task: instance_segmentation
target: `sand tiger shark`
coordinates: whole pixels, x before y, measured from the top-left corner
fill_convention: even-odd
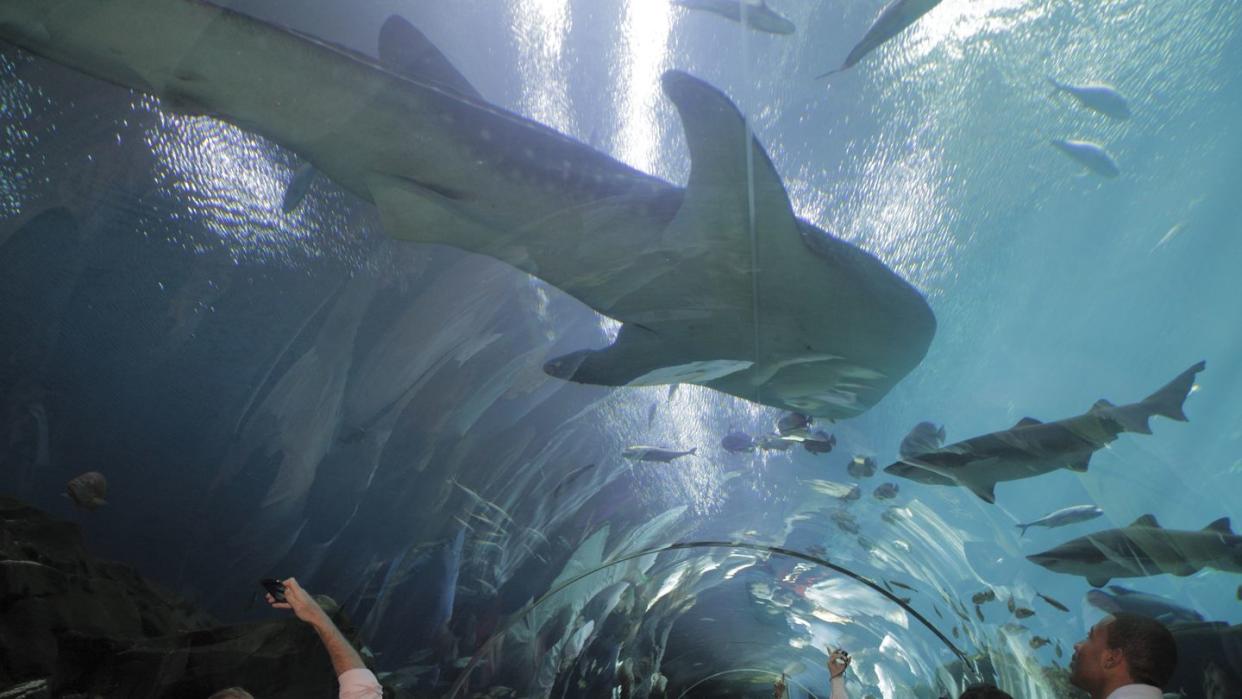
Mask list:
[[[1206,367],[1202,361],[1190,367],[1157,391],[1139,402],[1119,406],[1103,399],[1096,402],[1087,413],[1048,423],[1027,416],[1009,429],[987,434],[945,446],[925,453],[907,456],[885,468],[886,472],[927,484],[964,486],[989,503],[995,503],[994,486],[999,482],[1033,477],[1062,468],[1085,473],[1094,452],[1115,441],[1122,432],[1150,434],[1149,418],[1156,415],[1187,422],[1183,409],[1183,403],[1193,387],[1196,374]]]
[[[738,109],[722,92],[683,72],[671,71],[662,76],[662,88],[680,115],[693,166],[684,189],[636,170],[544,126],[488,103],[417,29],[395,17],[380,32],[379,60],[200,0],[4,0],[0,5],[0,39],[95,77],[156,96],[169,109],[219,118],[292,150],[323,175],[376,206],[386,232],[397,239],[446,245],[495,258],[556,286],[598,312],[623,322],[615,341],[605,348],[581,350],[549,361],[544,370],[565,380],[609,386],[697,383],[752,401],[820,417],[841,418],[857,415],[876,403],[923,358],[934,333],[935,320],[923,296],[871,255],[795,216],[782,181]]]
[[[1145,514],[1126,527],[1106,530],[1074,539],[1042,553],[1026,556],[1029,560],[1058,573],[1082,576],[1094,587],[1103,587],[1113,578],[1142,577],[1160,574],[1188,576],[1206,568],[1242,574],[1242,539],[1232,531],[1229,518],[1221,518],[1196,531],[1164,529],[1152,514]]]

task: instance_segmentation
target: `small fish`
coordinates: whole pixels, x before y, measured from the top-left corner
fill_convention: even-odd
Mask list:
[[[855,455],[847,467],[847,470],[850,475],[856,478],[872,477],[875,473],[877,468],[875,461],[871,457],[859,455]]]
[[[1057,658],[1063,658],[1063,649],[1059,641],[1057,641],[1054,651]]]
[[[1061,82],[1049,76],[1048,81],[1057,91],[1070,95],[1083,106],[1110,117],[1119,120],[1125,120],[1130,118],[1131,112],[1126,98],[1110,85],[1100,83],[1076,85]]]
[[[731,453],[746,453],[753,452],[756,446],[755,440],[753,440],[749,434],[730,428],[730,430],[721,440],[721,444],[722,448]]]
[[[766,451],[786,451],[791,448],[797,443],[796,440],[785,439],[778,434],[762,435],[756,442],[757,447]]]
[[[1042,599],[1051,606],[1061,611],[1068,613],[1070,610],[1065,605],[1054,599],[1046,595],[1036,592],[1037,596]]]
[[[837,442],[835,436],[827,433],[822,430],[816,430],[808,435],[806,439],[802,442],[804,449],[808,452],[814,454],[823,454],[830,453]]]
[[[937,605],[933,605],[933,609],[936,614],[937,614],[938,618],[943,619],[943,615],[939,609]]]
[[[975,611],[976,615],[980,622],[986,622],[980,606],[975,604]]]
[[[666,398],[666,400],[670,400],[674,397],[678,390],[680,383],[674,383],[669,386]]]
[[[911,603],[911,598],[909,597],[897,597],[896,599],[903,604],[907,605]]]
[[[1029,642],[1030,647],[1037,650],[1051,643],[1050,639],[1039,636],[1033,636]]]
[[[653,425],[656,414],[658,408],[658,404],[653,402],[649,407],[647,413],[647,427],[650,429]]]
[[[776,427],[779,434],[783,437],[806,437],[810,427],[813,423],[813,419],[804,414],[796,412],[785,412],[778,420]]]
[[[1014,599],[1011,595],[1007,603],[1007,608],[1010,613],[1014,613],[1016,609],[1016,604]]]
[[[1103,511],[1099,507],[1092,505],[1078,505],[1057,510],[1029,523],[1021,523],[1016,525],[1021,531],[1020,535],[1024,535],[1029,527],[1038,526],[1050,528],[1059,527],[1091,520],[1102,515]]]
[[[1036,614],[1034,611],[1028,608],[1020,607],[1014,608],[1014,615],[1019,619],[1023,619],[1028,618]]]
[[[956,625],[952,628],[952,634],[955,639],[960,638],[960,634],[959,629]]]
[[[847,494],[840,499],[847,502],[859,500],[861,497],[861,487],[854,483],[853,485]]]
[[[854,517],[847,511],[838,509],[831,512],[830,517],[839,528],[844,531],[851,534],[858,534],[860,529]]]
[[[1030,629],[1024,625],[1013,622],[1008,622],[1000,627],[1002,631],[1013,634],[1025,633],[1029,633]]]
[[[1149,252],[1149,254],[1154,252],[1161,247],[1182,233],[1185,228],[1185,222],[1177,222],[1169,228],[1162,238],[1153,246]]]
[[[899,491],[899,486],[894,483],[888,482],[880,485],[873,491],[873,495],[875,498],[883,500],[892,499],[896,497]]]
[[[972,602],[976,605],[981,605],[996,599],[996,595],[994,590],[989,589],[984,591],[976,593],[972,596]]]
[[[1049,142],[1063,153],[1091,171],[1106,178],[1115,178],[1119,176],[1121,171],[1114,158],[1100,145],[1092,142],[1067,139],[1054,139]]]
[[[899,447],[899,453],[902,458],[910,458],[939,449],[944,443],[946,435],[944,426],[938,426],[931,422],[924,421],[917,424],[903,439]]]
[[[80,510],[93,511],[107,504],[106,497],[108,487],[106,477],[98,471],[90,471],[79,475],[68,481],[66,487],[66,495]]]
[[[622,454],[624,458],[634,461],[642,461],[668,463],[680,457],[691,456],[697,454],[697,448],[681,451],[649,446],[631,446],[625,448]]]
[[[910,591],[914,592],[918,591],[914,587],[897,581],[891,581],[891,584],[896,587]]]

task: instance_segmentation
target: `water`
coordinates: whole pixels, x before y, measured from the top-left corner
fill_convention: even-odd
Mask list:
[[[852,69],[822,82],[811,77],[838,65],[878,12],[878,4],[772,3],[799,28],[789,37],[750,32],[723,18],[650,0],[584,3],[567,0],[307,6],[253,1],[234,7],[371,55],[383,20],[398,12],[422,29],[489,102],[549,126],[643,172],[685,185],[691,167],[679,115],[659,87],[662,72],[679,68],[728,94],[767,150],[798,215],[873,254],[927,297],[938,326],[926,358],[870,411],[825,427],[839,439],[834,452],[724,453],[718,441],[732,426],[756,435],[771,431],[781,411],[693,385],[609,389],[552,379],[541,370],[545,360],[615,338],[618,326],[552,285],[486,257],[388,239],[373,206],[321,175],[300,207],[286,216],[279,203],[301,157],[239,127],[97,80],[5,44],[0,69],[5,126],[0,174],[0,290],[6,432],[1,488],[80,525],[93,552],[122,560],[230,622],[273,616],[244,608],[259,577],[291,575],[345,604],[386,672],[425,661],[441,620],[458,640],[429,696],[504,684],[524,696],[601,696],[622,664],[641,692],[666,682],[666,696],[764,696],[783,671],[794,695],[826,696],[825,645],[851,649],[851,696],[932,696],[961,688],[959,650],[1016,696],[1054,696],[1054,682],[1031,668],[1067,664],[1071,647],[1103,613],[1085,603],[1086,581],[1029,564],[1022,556],[1153,513],[1166,528],[1191,530],[1240,513],[1234,494],[1242,483],[1240,219],[1233,206],[1242,144],[1234,125],[1242,112],[1242,13],[1229,1],[1046,3],[1012,0],[946,1]],[[902,436],[921,419],[946,425],[949,443],[1010,426],[1026,415],[1050,421],[1082,413],[1098,399],[1135,402],[1201,358],[1207,362],[1181,423],[1154,417],[1152,436],[1128,434],[1094,455],[1087,473],[1064,471],[998,485],[993,506],[962,489],[845,472],[856,453],[891,464]],[[1113,581],[1192,607],[1209,620],[1239,623],[1238,574],[1207,571]],[[1053,93],[1045,79],[1109,82],[1128,98],[1134,117],[1115,121]],[[1089,173],[1047,143],[1061,137],[1101,143],[1121,165],[1116,180]],[[58,496],[69,478],[92,469],[108,475],[108,506],[86,515]],[[1062,529],[1014,528],[1065,505],[1097,503],[1104,517]],[[699,449],[667,465],[622,460],[631,444]],[[1008,598],[1036,611],[1025,632],[1002,633]],[[863,496],[851,504],[824,494],[812,481],[858,482]],[[340,122],[318,136],[345,139],[360,119],[341,103]],[[821,299],[804,298],[806,318],[832,327]],[[999,594],[976,618],[969,596],[990,586]],[[901,486],[891,502],[871,496],[882,481]],[[859,533],[843,530],[834,511],[847,510]],[[753,248],[761,260],[770,242],[754,229]],[[1037,591],[1067,604],[1066,614],[1035,598]],[[1203,697],[1197,668],[1184,690]],[[461,561],[448,554],[464,529]]]

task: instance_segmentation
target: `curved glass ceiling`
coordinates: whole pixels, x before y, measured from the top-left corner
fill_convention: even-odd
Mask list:
[[[1105,613],[1125,609],[1161,618],[1177,635],[1183,658],[1171,687],[1195,698],[1242,692],[1242,541],[1230,529],[1242,483],[1241,218],[1233,201],[1242,153],[1242,8],[1230,1],[1052,3],[1018,0],[870,3],[623,0],[465,0],[457,3],[13,0],[0,9],[0,417],[0,489],[79,526],[92,554],[122,561],[227,624],[274,619],[273,610],[246,606],[261,578],[293,576],[345,609],[383,682],[414,697],[767,696],[783,675],[793,696],[829,696],[828,650],[848,648],[850,697],[941,697],[986,680],[1022,697],[1066,696],[1072,646]]]

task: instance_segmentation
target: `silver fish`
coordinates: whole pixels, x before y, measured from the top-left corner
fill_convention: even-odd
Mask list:
[[[1076,85],[1065,83],[1049,77],[1048,81],[1057,91],[1070,95],[1083,106],[1115,119],[1122,120],[1129,119],[1132,114],[1126,98],[1110,85],[1099,83]]]
[[[1098,507],[1093,505],[1077,505],[1058,510],[1029,523],[1021,523],[1016,525],[1021,531],[1022,536],[1030,526],[1040,526],[1049,528],[1065,526],[1071,524],[1087,521],[1103,515],[1103,511]]]
[[[1053,139],[1049,142],[1060,151],[1091,171],[1106,178],[1117,178],[1121,172],[1120,168],[1115,159],[1100,145],[1092,142],[1068,139]]]
[[[668,463],[680,457],[696,455],[697,447],[682,451],[650,446],[631,446],[625,448],[622,454],[624,458],[634,461],[642,461]]]

